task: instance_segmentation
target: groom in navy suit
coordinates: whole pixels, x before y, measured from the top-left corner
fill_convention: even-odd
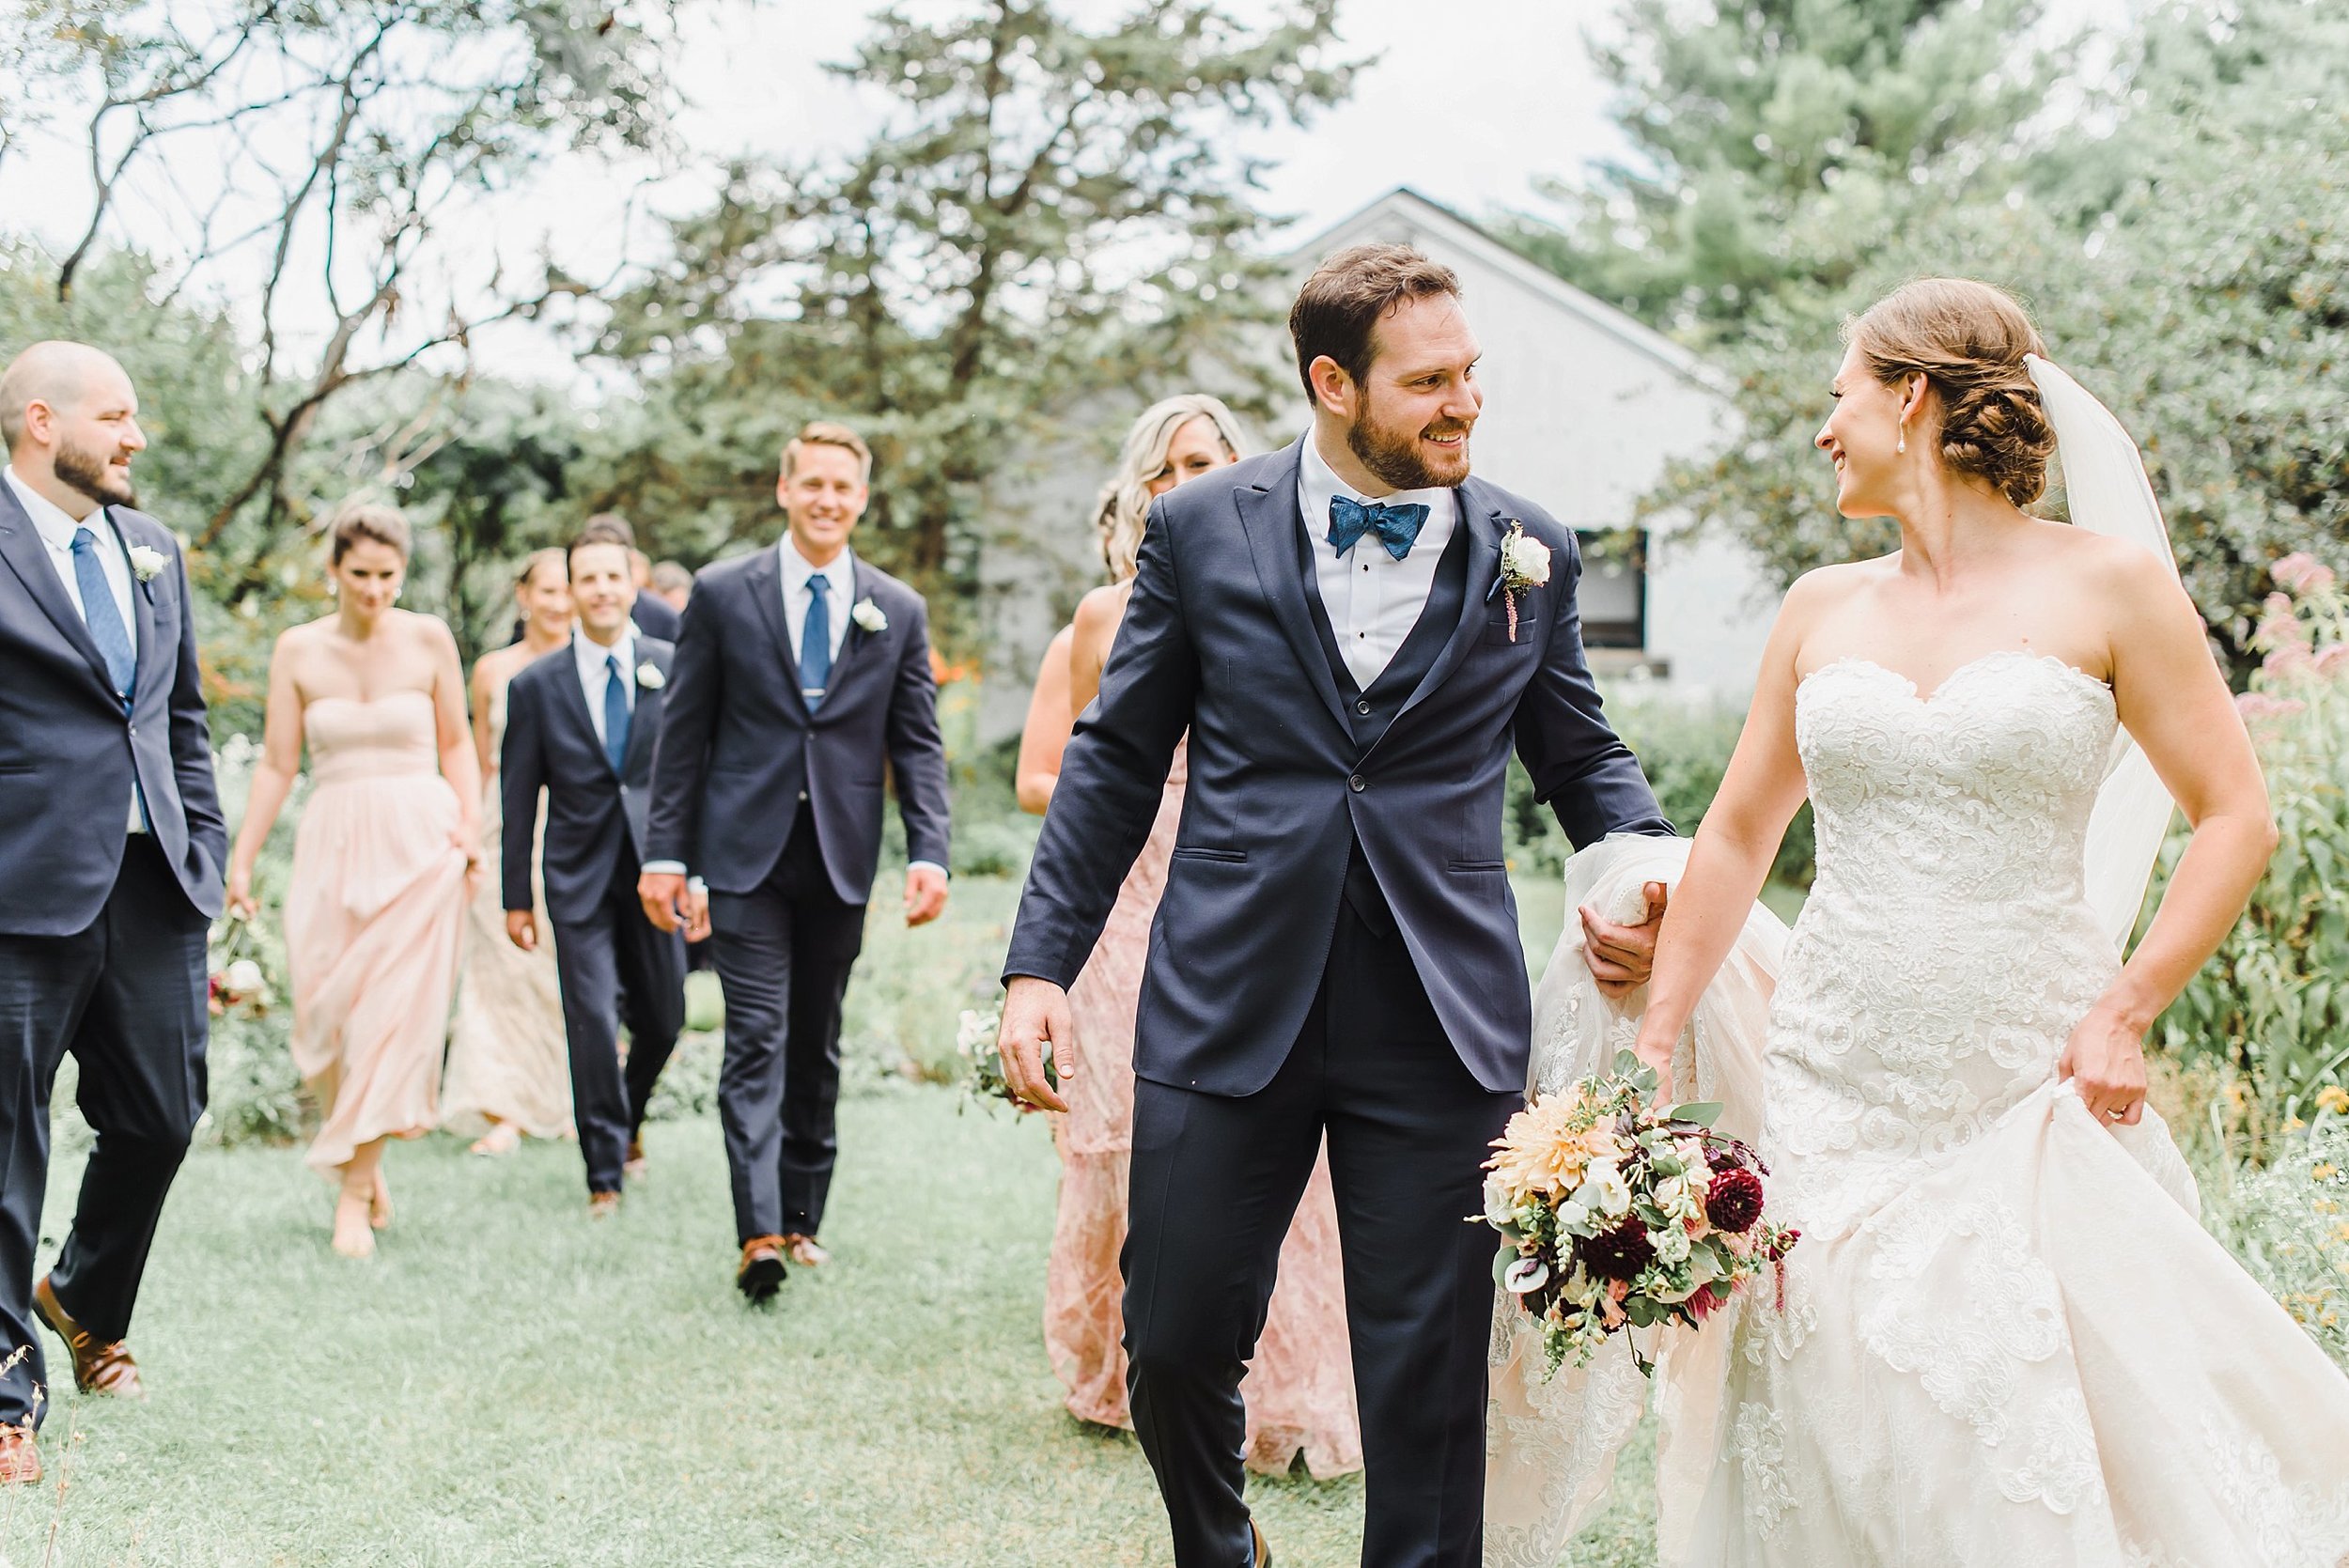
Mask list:
[[[1339,1218],[1366,1468],[1365,1566],[1472,1568],[1480,1557],[1492,1236],[1474,1224],[1486,1150],[1522,1097],[1530,1048],[1530,995],[1501,840],[1504,768],[1512,747],[1578,846],[1615,832],[1671,832],[1634,758],[1605,722],[1578,632],[1574,536],[1529,503],[1469,475],[1468,440],[1483,401],[1472,373],[1478,356],[1451,272],[1403,246],[1376,245],[1335,255],[1302,287],[1290,324],[1315,421],[1299,443],[1178,488],[1154,503],[1131,600],[1099,691],[1070,741],[1010,941],[1001,1041],[1012,1086],[1034,1104],[1059,1106],[1039,1059],[1049,1049],[1062,1073],[1087,1071],[1065,1002],[1153,821],[1174,745],[1189,731],[1190,789],[1151,941],[1137,1019],[1125,1336],[1134,1426],[1159,1482],[1182,1568],[1237,1568],[1270,1558],[1243,1501],[1241,1377],[1262,1327],[1283,1238],[1326,1135]],[[1599,926],[1587,915],[1602,982],[1643,979],[1654,930]]]
[[[539,659],[513,678],[500,769],[505,832],[501,874],[508,938],[526,951],[537,946],[531,861],[543,788],[546,800],[543,871],[569,1056],[575,1124],[585,1166],[592,1217],[616,1211],[626,1177],[642,1170],[641,1128],[650,1096],[683,1024],[685,956],[681,937],[652,925],[636,897],[653,768],[673,659],[673,645],[635,631],[630,547],[590,527],[567,551],[574,608],[580,623],[568,651]],[[630,1040],[625,1073],[617,1059],[617,1031],[625,1019]]]
[[[222,908],[226,833],[216,793],[184,564],[173,535],[133,506],[130,464],[144,445],[132,382],[112,358],[80,344],[47,341],[25,349],[0,376],[0,430],[10,458],[0,487],[0,1483],[40,1479],[33,1430],[51,1402],[34,1313],[65,1342],[82,1391],[141,1398],[139,1371],[123,1343],[163,1204],[206,1101],[207,928]],[[49,1155],[49,1094],[63,1054],[79,1063],[78,1104],[97,1134],[71,1227],[52,1273],[36,1283],[33,1276]]]
[[[684,614],[659,755],[641,894],[649,917],[668,928],[702,906],[689,873],[707,885],[707,915],[726,1008],[719,1096],[738,1225],[737,1287],[754,1304],[773,1299],[789,1263],[816,1267],[828,1256],[817,1241],[835,1162],[841,1000],[861,942],[880,846],[885,768],[894,773],[909,860],[903,904],[909,926],[934,920],[947,902],[948,800],[924,601],[911,588],[852,554],[847,540],[868,502],[871,452],[848,427],[816,422],[786,446],[777,493],[789,525],[777,546],[708,567],[697,578]]]

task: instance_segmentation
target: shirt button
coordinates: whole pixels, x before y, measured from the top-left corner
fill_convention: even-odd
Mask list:
[[[1358,773],[1349,777],[1348,784],[1351,790],[1357,793],[1363,792],[1366,788],[1367,780],[1361,775]]]
[[[1357,714],[1366,716],[1371,713],[1372,707],[1368,700],[1360,700],[1357,705]]]

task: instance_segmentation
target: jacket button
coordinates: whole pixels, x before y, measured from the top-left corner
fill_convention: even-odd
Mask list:
[[[1364,791],[1366,787],[1367,780],[1361,775],[1358,773],[1349,777],[1348,784],[1351,790],[1358,793]]]
[[[1367,717],[1372,711],[1372,705],[1366,700],[1359,700],[1356,708],[1357,713]]]

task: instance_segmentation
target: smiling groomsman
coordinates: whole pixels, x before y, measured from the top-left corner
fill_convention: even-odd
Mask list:
[[[683,1023],[684,943],[677,932],[654,927],[634,894],[645,850],[646,809],[673,644],[636,633],[630,617],[636,596],[628,546],[591,528],[568,548],[569,582],[578,621],[569,655],[540,658],[512,680],[501,762],[505,836],[501,869],[508,935],[524,951],[537,945],[530,861],[544,788],[547,818],[542,854],[546,906],[552,925],[577,1126],[594,1218],[617,1211],[626,1176],[642,1173],[641,1130],[646,1105]],[[624,1019],[630,1040],[624,1072],[617,1058],[617,1031]]]
[[[131,462],[145,446],[131,380],[113,359],[84,345],[48,341],[26,349],[0,376],[0,427],[10,459],[0,484],[0,1483],[39,1481],[41,1469],[32,1433],[52,1401],[34,1313],[66,1343],[82,1392],[143,1398],[140,1372],[123,1342],[162,1207],[206,1100],[207,927],[222,908],[226,834],[213,775],[184,565],[173,535],[133,506]],[[66,1051],[79,1063],[78,1105],[96,1133],[71,1227],[51,1275],[33,1281],[48,1162],[50,1089]]]
[[[894,771],[910,859],[903,901],[909,926],[934,920],[947,902],[948,800],[923,598],[909,587],[853,555],[847,542],[869,498],[870,449],[844,425],[811,423],[785,449],[778,492],[789,527],[776,547],[704,569],[685,610],[658,764],[641,894],[649,917],[668,927],[700,907],[686,874],[703,878],[726,1015],[720,1101],[738,1223],[737,1287],[755,1304],[772,1299],[790,1263],[816,1267],[827,1259],[817,1240],[835,1160],[841,1001],[861,940],[879,850],[886,767]]]

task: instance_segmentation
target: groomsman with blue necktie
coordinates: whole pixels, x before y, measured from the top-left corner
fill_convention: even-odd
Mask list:
[[[0,376],[0,431],[9,457],[0,486],[0,1483],[40,1480],[34,1431],[52,1400],[35,1314],[66,1343],[83,1393],[143,1398],[140,1372],[123,1342],[161,1210],[206,1100],[207,929],[222,907],[226,835],[217,799],[184,565],[175,536],[134,506],[130,464],[145,446],[132,383],[115,360],[83,344],[46,341],[25,349]],[[33,1280],[48,1164],[50,1089],[67,1050],[79,1063],[78,1105],[96,1133],[71,1228],[50,1275]]]
[[[547,822],[542,853],[546,906],[553,931],[578,1134],[586,1172],[591,1217],[616,1212],[625,1180],[642,1172],[641,1130],[646,1105],[683,1024],[684,945],[677,934],[652,925],[634,894],[646,840],[646,814],[674,650],[671,644],[637,633],[630,613],[636,596],[627,546],[590,526],[567,552],[577,627],[568,657],[543,657],[513,678],[500,768],[505,833],[501,875],[508,938],[526,951],[537,945],[530,861],[544,791]],[[617,1058],[618,1029],[625,1020],[630,1043],[624,1072]]]
[[[847,427],[817,422],[786,446],[777,494],[789,524],[778,546],[705,568],[685,609],[657,765],[641,895],[649,917],[668,927],[703,907],[687,873],[707,883],[707,910],[727,1015],[719,1094],[740,1247],[735,1283],[754,1304],[773,1298],[789,1263],[815,1267],[827,1259],[817,1240],[835,1160],[841,1001],[861,941],[879,850],[886,768],[894,772],[910,860],[903,902],[909,926],[937,918],[947,899],[948,796],[923,598],[848,550],[848,537],[868,502],[870,449]]]

